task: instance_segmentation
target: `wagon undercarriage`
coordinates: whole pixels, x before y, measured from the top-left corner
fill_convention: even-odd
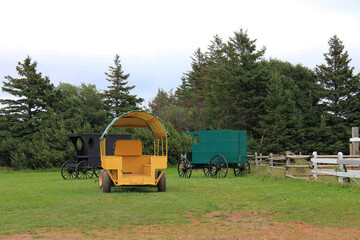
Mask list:
[[[250,164],[248,161],[245,163],[233,163],[229,164],[222,162],[224,161],[214,163],[204,164],[191,164],[191,162],[187,160],[181,160],[178,165],[178,173],[181,179],[182,178],[190,178],[193,170],[198,170],[202,169],[204,174],[206,177],[219,178],[224,178],[228,175],[229,169],[233,169],[234,175],[237,176],[243,176],[250,173]]]

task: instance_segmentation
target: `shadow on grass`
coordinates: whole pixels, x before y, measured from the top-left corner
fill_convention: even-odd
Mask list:
[[[111,187],[111,192],[126,193],[130,192],[137,193],[157,193],[158,191],[156,185],[155,187],[151,186],[122,186],[120,187]]]

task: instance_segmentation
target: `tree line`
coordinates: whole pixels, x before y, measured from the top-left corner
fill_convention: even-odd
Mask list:
[[[348,153],[348,145],[352,127],[360,124],[359,106],[360,102],[360,75],[354,73],[354,67],[350,67],[351,60],[341,40],[335,35],[329,39],[329,51],[324,54],[325,63],[317,65],[314,69],[310,69],[300,64],[295,65],[288,62],[275,59],[265,59],[264,55],[266,51],[265,47],[259,49],[256,45],[256,39],[251,39],[246,31],[242,29],[225,41],[216,34],[205,51],[197,49],[192,56],[191,69],[182,76],[182,84],[173,91],[167,92],[161,89],[149,106],[154,112],[173,123],[176,129],[183,131],[214,129],[240,129],[248,131],[248,151],[267,153],[271,152],[280,153],[287,150],[296,152],[309,153],[315,150],[324,154],[335,154],[340,151]]]
[[[124,112],[139,109],[143,99],[129,93],[135,86],[128,83],[129,74],[125,74],[122,68],[120,57],[116,54],[113,66],[109,66],[109,70],[105,74],[107,81],[110,83],[106,91],[99,92],[94,84],[82,84],[78,87],[68,83],[61,83],[56,87],[51,83],[49,77],[43,75],[37,71],[37,63],[28,56],[23,62],[19,62],[16,67],[19,77],[5,76],[6,81],[3,82],[2,90],[12,95],[12,99],[0,99],[0,103],[4,106],[0,110],[0,166],[10,166],[16,169],[32,169],[58,167],[65,161],[75,159],[75,150],[65,134],[72,133],[101,133],[114,118]],[[183,133],[179,133],[172,127],[170,122],[165,122],[169,132],[172,137],[169,142],[169,146],[175,150],[169,152],[169,160],[174,163],[178,155],[190,147],[189,139],[185,137]],[[146,146],[147,153],[153,152],[152,135],[141,129],[118,131],[118,133],[130,133],[136,139],[142,139]]]
[[[358,113],[360,101],[360,75],[354,73],[354,67],[350,67],[351,60],[341,40],[335,35],[329,39],[329,51],[324,54],[326,64],[319,64],[313,69],[276,59],[264,59],[265,47],[258,49],[255,39],[251,39],[246,31],[241,29],[225,42],[219,35],[214,36],[206,50],[197,49],[192,56],[191,69],[182,76],[181,83],[175,90],[166,91],[160,88],[147,107],[141,107],[143,99],[129,92],[136,86],[128,84],[130,74],[124,73],[119,55],[115,56],[114,63],[104,75],[110,86],[104,91],[99,91],[94,84],[82,84],[78,87],[68,83],[60,83],[56,88],[51,82],[49,78],[36,71],[37,63],[28,57],[16,66],[19,77],[6,76],[1,90],[12,95],[12,99],[0,99],[3,106],[0,110],[0,165],[13,167],[17,169],[59,167],[65,160],[74,159],[74,149],[66,137],[66,133],[101,133],[112,119],[124,112],[141,108],[156,113],[165,123],[169,132],[169,162],[176,163],[179,159],[179,155],[191,149],[191,141],[185,132],[197,130],[220,129],[248,130],[248,151],[265,153],[272,152],[280,153],[287,150],[305,153],[309,153],[315,150],[324,154],[333,154],[339,151],[348,153],[348,142],[352,126],[359,126],[360,120]],[[148,152],[152,151],[152,136],[141,129],[130,130],[134,138],[142,139]]]

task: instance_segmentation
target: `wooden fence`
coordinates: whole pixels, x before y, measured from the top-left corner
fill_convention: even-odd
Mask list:
[[[257,167],[269,167],[272,174],[275,169],[285,170],[284,175],[286,177],[300,179],[309,179],[313,174],[295,174],[291,172],[291,169],[298,168],[296,169],[303,168],[308,169],[313,168],[309,158],[312,158],[312,155],[296,155],[288,151],[287,150],[286,154],[282,155],[270,153],[268,156],[264,156],[261,154],[256,153],[253,155],[248,155],[249,162]],[[307,164],[299,165],[297,160],[302,160],[302,162]]]
[[[318,180],[318,176],[337,176],[340,183],[344,183],[344,178],[347,182],[350,179],[358,184],[360,184],[355,178],[360,178],[360,155],[351,155],[345,156],[340,152],[336,155],[318,155],[316,151],[311,155],[296,155],[290,152],[286,152],[284,155],[278,155],[271,153],[267,156],[256,153],[252,155],[248,155],[249,162],[257,168],[260,167],[268,167],[273,174],[274,169],[284,170],[284,176],[286,177],[298,179],[307,179],[311,178]],[[295,174],[291,172],[291,169],[300,169],[298,168],[309,169],[309,173],[301,174]],[[302,160],[300,165],[298,160]]]
[[[338,181],[343,184],[344,183],[344,179],[347,180],[351,179],[358,184],[360,183],[354,178],[360,178],[360,170],[355,170],[352,168],[359,168],[360,162],[360,156],[356,155],[357,156],[350,156],[352,155],[345,156],[340,152],[336,155],[325,156],[323,155],[319,155],[315,151],[311,160],[313,164],[312,172],[315,180],[317,180],[319,176],[329,175],[338,177]]]

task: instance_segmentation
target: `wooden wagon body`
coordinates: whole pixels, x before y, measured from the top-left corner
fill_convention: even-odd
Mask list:
[[[168,134],[165,126],[157,116],[151,113],[144,111],[130,111],[114,119],[105,130],[103,134],[100,138],[100,153],[102,170],[100,171],[99,182],[99,186],[106,192],[110,192],[111,186],[142,186],[146,185],[153,186],[157,186],[159,191],[166,191],[166,181],[165,170],[167,167],[167,140]],[[115,143],[115,155],[109,155],[106,150],[107,134],[112,127],[119,128],[146,128],[152,133],[154,140],[154,151],[153,155],[143,155],[143,145],[141,140],[117,140]]]
[[[250,165],[247,160],[247,132],[243,130],[209,130],[205,131],[198,131],[186,133],[192,137],[192,151],[186,153],[186,159],[180,160],[178,167],[178,172],[180,177],[188,178],[191,177],[192,169],[203,169],[205,175],[213,177],[226,177],[228,172],[228,168],[232,168],[236,176],[243,175],[250,172]]]

